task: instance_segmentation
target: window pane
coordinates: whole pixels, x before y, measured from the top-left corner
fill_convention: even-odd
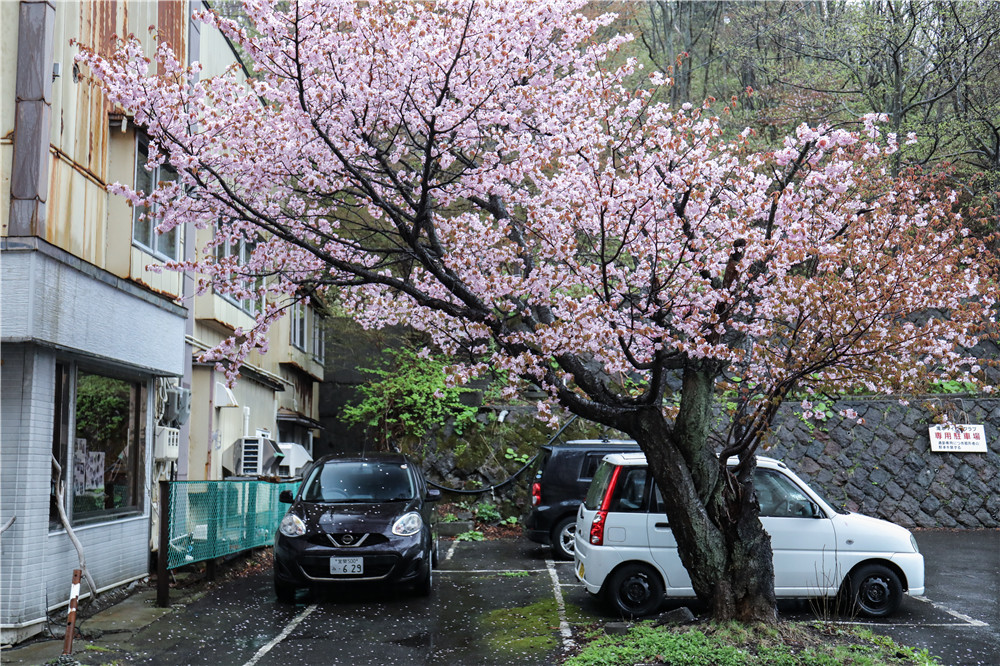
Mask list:
[[[138,141],[136,170],[135,189],[149,195],[153,188],[153,174],[145,168],[148,157],[148,147],[145,141]],[[146,207],[140,206],[134,209],[133,239],[137,242],[152,248],[152,227],[151,222],[142,216],[149,211]]]
[[[616,504],[612,510],[624,512],[632,512],[640,510],[643,504],[646,486],[647,468],[632,468],[627,471],[623,478],[619,480],[618,485],[619,490]]]
[[[166,234],[157,234],[155,248],[158,253],[165,255],[172,259],[178,259],[179,239],[179,228],[176,227]],[[171,183],[178,181],[178,176],[176,172],[168,167],[161,167],[159,170],[160,183]]]
[[[812,511],[809,499],[806,494],[785,476],[769,470],[757,470],[754,479],[754,483],[759,503],[761,516],[778,517],[812,517]]]
[[[70,423],[70,369],[65,363],[57,363],[56,368],[52,455],[59,463],[62,468],[61,482],[65,484],[70,476],[66,463],[68,451],[68,442]],[[62,524],[56,504],[56,491],[54,475],[50,490],[51,497],[50,508],[50,522],[57,526]]]
[[[71,473],[72,503],[74,519],[97,513],[139,506],[137,496],[140,448],[142,410],[142,392],[138,384],[80,370],[77,375],[76,408],[76,422]]]

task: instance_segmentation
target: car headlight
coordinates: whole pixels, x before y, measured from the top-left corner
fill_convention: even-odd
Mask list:
[[[416,534],[421,530],[423,523],[422,519],[419,513],[415,512],[409,512],[396,520],[392,528],[392,533],[401,536],[410,536]]]
[[[915,553],[919,553],[919,549],[917,543],[917,542],[913,534],[911,532],[910,537],[910,541],[912,546]]]
[[[303,521],[295,514],[288,513],[283,518],[279,526],[279,532],[285,536],[294,537],[305,535],[306,527]]]

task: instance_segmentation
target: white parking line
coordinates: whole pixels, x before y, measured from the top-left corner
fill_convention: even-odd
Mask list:
[[[975,619],[969,616],[949,608],[944,605],[922,596],[913,596],[912,598],[928,603],[936,609],[944,612],[974,627],[989,627],[988,623]],[[941,625],[944,626],[955,626],[953,625]],[[922,625],[925,626],[935,626],[933,625]]]
[[[243,666],[253,666],[275,646],[287,637],[294,629],[299,624],[310,614],[318,608],[315,603],[307,607],[294,618],[289,623],[282,632],[268,643],[260,648],[254,656]]]
[[[546,560],[546,565],[553,584],[554,593],[558,611],[560,632],[562,639],[563,650],[567,650],[576,645],[572,638],[572,631],[567,620],[565,604],[553,560]]]
[[[446,561],[451,560],[454,554],[458,541],[453,541],[448,551],[445,556],[444,560]]]
[[[502,574],[538,573],[547,572],[549,569],[476,569],[472,570],[454,569],[436,569],[435,571],[442,574],[455,573],[497,574]]]

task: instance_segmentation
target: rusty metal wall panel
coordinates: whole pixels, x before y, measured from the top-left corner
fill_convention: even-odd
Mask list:
[[[186,60],[187,53],[186,46],[186,31],[188,20],[188,0],[158,0],[157,26],[160,43],[165,42],[169,44],[174,52],[182,63]]]

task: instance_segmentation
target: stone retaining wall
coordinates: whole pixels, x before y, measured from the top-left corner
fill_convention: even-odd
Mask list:
[[[770,448],[761,453],[784,461],[833,505],[911,527],[1000,528],[1000,407],[1000,398],[947,397],[916,400],[907,407],[894,400],[850,400],[832,404],[833,416],[825,421],[803,418],[800,406],[787,403],[781,410]],[[479,454],[464,465],[455,459],[456,440],[429,442],[425,464],[434,478],[457,488],[464,483],[477,487],[501,481],[507,473],[497,465],[483,465]],[[989,453],[982,454],[935,453],[930,450],[928,428],[936,414],[946,413],[953,422],[985,425]],[[530,407],[511,408],[504,429],[484,438],[482,445],[500,452],[509,445],[523,453],[533,452],[548,436]],[[607,436],[598,425],[577,420],[563,438],[569,439]],[[491,497],[525,507],[522,497],[515,497],[529,482],[524,478]],[[839,417],[838,411],[853,408],[863,422]],[[483,409],[500,412],[498,406]]]
[[[1000,399],[948,397],[914,402],[906,407],[893,400],[842,401],[833,406],[835,415],[824,423],[801,418],[801,408],[788,406],[783,409],[773,445],[765,454],[786,461],[803,479],[835,505],[910,527],[1000,528],[1000,405]],[[947,413],[953,422],[985,425],[989,452],[984,454],[933,453],[930,449],[928,428],[935,411]],[[857,411],[863,423],[842,418],[835,413],[848,407]]]

